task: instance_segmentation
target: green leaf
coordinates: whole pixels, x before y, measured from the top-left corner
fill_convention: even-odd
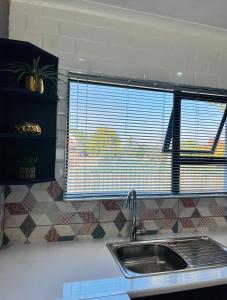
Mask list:
[[[22,78],[23,77],[27,74],[27,72],[23,72],[18,76],[17,81],[19,82]]]

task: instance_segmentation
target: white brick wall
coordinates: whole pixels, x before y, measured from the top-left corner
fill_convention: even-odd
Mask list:
[[[6,0],[0,0],[0,38],[7,38],[8,36],[8,1]]]
[[[82,71],[96,73],[108,73],[108,75],[118,75],[137,78],[142,78],[224,88],[226,88],[227,52],[227,40],[224,32],[199,26],[161,19],[158,21],[150,16],[150,22],[144,22],[134,21],[134,16],[122,18],[102,14],[98,11],[85,12],[74,2],[76,6],[66,8],[50,7],[50,3],[43,1],[41,5],[36,2],[28,4],[26,0],[12,0],[10,11],[10,38],[28,40],[59,56],[61,68],[73,71]],[[179,78],[175,75],[179,71],[183,72],[183,76]]]
[[[83,10],[79,5],[80,0],[72,1],[74,7],[59,8],[56,3],[56,7],[50,7],[50,3],[43,1],[32,3],[32,0],[11,0],[9,26],[9,34],[10,38],[29,41],[43,48],[59,57],[61,71],[81,71],[91,73],[98,73],[110,75],[116,75],[135,78],[148,79],[223,88],[227,88],[227,34],[220,30],[168,20],[158,19],[153,17],[147,18],[128,14],[124,17],[124,11],[105,13],[101,7],[96,6],[96,11],[92,5]],[[65,123],[65,102],[66,90],[60,92],[62,104],[59,105],[58,122],[59,137],[64,137]],[[63,173],[63,163],[62,140],[60,140],[58,152],[57,176],[61,177]],[[183,76],[177,77],[179,71],[183,72]]]

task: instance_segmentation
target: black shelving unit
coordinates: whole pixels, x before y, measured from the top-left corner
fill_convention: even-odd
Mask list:
[[[0,171],[0,184],[28,184],[55,180],[56,132],[57,96],[57,87],[53,87],[47,80],[45,83],[45,90],[43,94],[26,90],[22,81],[18,83],[15,76],[9,72],[0,72]],[[6,68],[6,64],[18,61],[25,61],[31,64],[34,58],[40,57],[40,64],[45,65],[53,65],[57,73],[58,67],[58,58],[55,56],[27,42],[5,39],[0,39],[0,70]],[[36,154],[38,158],[36,166],[36,179],[19,179],[19,157],[31,153]],[[38,136],[19,134],[15,134],[15,125],[24,122],[30,122],[39,124],[42,130],[42,134]]]

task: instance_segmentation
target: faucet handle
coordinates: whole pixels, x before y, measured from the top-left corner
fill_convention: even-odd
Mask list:
[[[137,230],[137,234],[142,235],[146,233],[146,232],[145,228],[138,228]]]
[[[140,222],[137,226],[137,234],[142,235],[146,233],[146,230],[143,224],[141,223]]]

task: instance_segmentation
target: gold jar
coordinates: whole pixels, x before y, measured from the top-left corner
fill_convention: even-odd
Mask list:
[[[41,135],[42,131],[42,130],[39,124],[34,123],[30,122],[23,122],[14,126],[15,132],[16,134],[33,135]]]

